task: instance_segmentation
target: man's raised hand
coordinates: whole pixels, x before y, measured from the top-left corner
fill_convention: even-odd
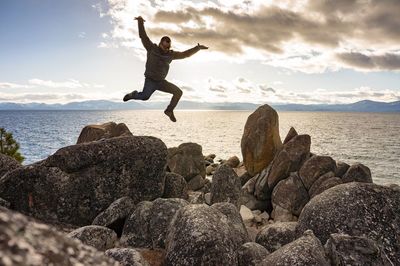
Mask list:
[[[136,17],[134,19],[139,21],[140,22],[145,22],[145,20],[140,16]]]
[[[207,49],[209,48],[203,45],[200,45],[199,42],[197,46],[200,48],[198,49]]]

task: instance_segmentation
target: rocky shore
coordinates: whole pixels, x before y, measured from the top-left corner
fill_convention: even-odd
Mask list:
[[[83,128],[76,144],[62,148],[46,159],[26,166],[21,165],[11,158],[0,154],[0,265],[244,265],[400,265],[400,187],[396,185],[384,186],[374,184],[370,169],[361,163],[350,165],[327,156],[314,154],[311,150],[312,137],[291,128],[282,142],[279,130],[279,118],[277,112],[268,105],[262,105],[249,116],[244,128],[241,144],[243,162],[236,156],[217,161],[215,154],[203,155],[201,145],[194,143],[183,143],[177,147],[168,147],[159,139],[149,136],[134,136],[125,125],[112,122],[101,125],[90,125]]]

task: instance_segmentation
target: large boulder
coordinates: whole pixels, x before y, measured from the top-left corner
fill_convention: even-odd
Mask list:
[[[281,148],[282,144],[279,133],[279,120],[277,112],[273,108],[268,105],[262,105],[249,116],[245,125],[241,141],[241,150],[244,164],[249,174],[253,176],[258,173],[268,165],[273,159],[277,151]]]
[[[44,265],[87,265],[100,266],[119,265],[112,259],[107,257],[101,252],[76,240],[71,239],[58,232],[53,228],[44,224],[37,223],[34,220],[23,215],[4,208],[0,208],[0,265],[29,265],[33,266]]]
[[[120,263],[120,265],[127,266],[150,266],[150,264],[146,261],[138,250],[129,248],[113,248],[113,249],[106,250],[105,255],[112,258]]]
[[[256,184],[256,194],[255,194],[258,199],[265,199],[269,197],[274,187],[282,180],[288,177],[290,170],[290,160],[289,155],[285,149],[284,149],[279,152],[271,163],[266,169],[261,172]],[[263,174],[265,171],[265,175]]]
[[[83,128],[78,138],[77,143],[78,144],[82,143],[95,141],[103,139],[107,139],[115,137],[124,136],[133,136],[127,126],[123,123],[116,124],[115,122],[109,122],[99,125],[88,125]]]
[[[165,240],[169,225],[176,212],[181,208],[189,204],[186,200],[180,199],[167,199],[159,198],[152,202],[141,202],[125,223],[121,239],[121,243],[126,246],[148,248],[165,248]]]
[[[311,136],[303,134],[305,135],[297,135],[292,138],[284,145],[282,150],[276,155],[274,159],[268,167],[262,171],[259,177],[258,177],[255,189],[255,195],[259,200],[267,199],[270,195],[275,186],[282,180],[289,176],[290,172],[294,172],[298,171],[304,162],[310,157]]]
[[[289,172],[295,172],[299,170],[303,164],[310,156],[311,139],[310,135],[304,134],[300,134],[302,135],[297,135],[292,138],[284,145],[284,149],[287,153],[289,157],[290,163]],[[273,180],[270,176],[268,183],[270,187],[273,187],[273,184],[278,182]]]
[[[400,225],[400,191],[387,187],[374,184],[353,182],[335,186],[312,198],[304,208],[299,218],[297,230],[299,234],[310,228],[323,244],[328,240],[331,234],[336,233],[343,233],[355,236],[363,236],[382,244],[385,253],[394,265],[400,265]]]
[[[273,191],[272,198],[272,203],[273,207],[279,206],[282,208],[287,210],[295,216],[299,216],[303,208],[309,200],[309,195],[301,180],[295,172],[287,178],[279,182],[275,187]],[[274,216],[274,220],[285,221],[279,218]]]
[[[166,174],[164,190],[163,198],[182,198],[187,200],[188,198],[188,186],[186,180],[180,175],[175,173],[167,172]]]
[[[211,204],[222,202],[228,202],[234,204],[239,210],[240,208],[241,183],[240,179],[230,166],[226,165],[220,165],[216,171],[213,176],[213,179],[211,185]]]
[[[385,255],[382,251],[379,245],[374,241],[365,237],[359,236],[350,236],[346,234],[331,234],[325,246],[326,254],[330,259],[332,265],[368,265],[375,266],[388,265],[393,265]]]
[[[130,214],[134,211],[135,205],[133,201],[130,197],[124,197],[117,200],[110,205],[107,209],[102,212],[93,220],[92,224],[102,226],[108,227],[116,232],[118,236],[121,236],[123,227],[126,219]]]
[[[351,182],[359,182],[372,183],[372,177],[370,169],[366,166],[360,163],[359,163],[352,165],[343,176],[342,179],[344,183]]]
[[[86,245],[92,246],[101,251],[104,251],[108,249],[113,248],[116,242],[117,238],[117,234],[112,230],[106,227],[94,225],[86,226],[77,229],[69,233],[67,236],[71,238],[79,240]]]
[[[170,225],[166,243],[166,251],[165,266],[173,265],[175,266],[184,265],[237,265],[237,250],[241,245],[245,243],[241,237],[231,232],[235,231],[227,216],[222,213],[215,208],[199,204],[197,205],[189,205],[180,209],[176,214]]]
[[[18,161],[11,157],[4,154],[0,153],[0,178],[6,173],[18,168],[22,166],[21,165]]]
[[[303,236],[288,244],[282,247],[269,255],[258,265],[267,266],[272,266],[270,265],[279,266],[305,265],[310,266],[326,266],[330,265],[326,257],[325,253],[324,248],[318,238],[313,235],[312,231],[308,230]]]
[[[78,225],[90,225],[95,217],[117,199],[126,196],[131,197],[135,203],[145,200],[152,200],[162,196],[164,186],[167,151],[165,144],[159,139],[152,137],[118,137],[100,141],[86,143],[64,147],[43,161],[27,166],[21,167],[5,175],[0,181],[0,196],[11,203],[11,208],[46,221],[58,221]]]
[[[168,158],[167,160],[168,166],[171,172],[176,173],[184,177],[187,182],[198,175],[205,178],[206,174],[205,169],[204,157],[202,153],[202,148],[199,144],[193,143],[183,143],[177,147],[169,148],[168,151]]]
[[[315,181],[321,176],[329,172],[335,173],[336,169],[336,163],[331,157],[327,156],[321,156],[315,155],[306,161],[299,170],[299,174],[306,189],[309,190]]]
[[[296,230],[297,222],[275,222],[277,223],[270,224],[266,226],[257,234],[255,242],[261,245],[265,248],[270,252],[274,252],[283,246],[295,240],[296,238]]]

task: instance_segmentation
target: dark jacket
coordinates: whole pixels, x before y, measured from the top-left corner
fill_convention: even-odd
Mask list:
[[[200,50],[198,46],[196,46],[183,52],[179,52],[171,50],[165,53],[157,44],[151,42],[145,31],[143,22],[139,21],[138,24],[139,31],[139,35],[144,46],[147,51],[147,55],[146,68],[144,75],[146,77],[157,81],[164,80],[168,73],[169,69],[169,65],[173,60],[186,58],[194,54]]]

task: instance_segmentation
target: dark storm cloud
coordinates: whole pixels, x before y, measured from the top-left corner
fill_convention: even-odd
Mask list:
[[[308,4],[311,10],[317,11],[326,14],[335,14],[336,12],[347,13],[351,13],[355,11],[359,10],[359,6],[361,1],[353,0],[310,0]]]
[[[372,42],[381,42],[382,39],[386,42],[400,41],[400,0],[334,0],[310,0],[309,5],[310,9],[320,13],[327,18],[340,18],[341,20],[351,22],[352,26],[355,30],[353,33],[356,37]]]
[[[346,64],[352,66],[365,69],[388,70],[400,70],[400,54],[392,54],[388,53],[383,55],[367,55],[360,53],[352,52],[354,53],[343,53],[337,54],[337,58],[342,61]]]
[[[211,45],[213,49],[226,53],[231,54],[241,53],[244,46],[248,46],[264,50],[271,53],[282,53],[281,44],[299,36],[307,42],[320,44],[331,47],[336,46],[342,38],[343,33],[347,30],[351,29],[347,23],[336,19],[330,19],[328,22],[324,21],[313,21],[303,14],[276,7],[263,7],[257,13],[250,15],[241,13],[227,12],[214,8],[207,8],[200,10],[189,8],[183,11],[175,12],[160,11],[155,16],[160,22],[177,23],[188,22],[195,19],[199,28],[190,28],[182,26],[179,31],[158,28],[149,30],[150,34],[161,35],[167,34],[181,42],[186,43],[202,42]],[[207,16],[213,18],[216,23],[213,29],[206,28],[205,21]]]
[[[172,28],[153,28],[148,30],[151,35],[169,35],[181,43],[190,45],[199,42],[210,46],[212,50],[231,55],[241,55],[246,47],[250,47],[263,50],[269,53],[276,54],[283,53],[283,44],[300,40],[312,45],[319,45],[332,48],[338,48],[342,43],[355,42],[362,49],[373,47],[373,44],[378,44],[382,47],[391,47],[396,46],[400,40],[400,0],[310,0],[305,8],[295,11],[274,6],[263,6],[257,12],[249,14],[242,10],[230,11],[210,7],[201,9],[191,7],[178,11],[160,11],[156,13],[155,18],[158,22],[164,22],[176,24],[179,29]],[[369,59],[361,54],[353,54],[351,55],[340,55],[341,61],[351,66],[373,69],[379,68],[392,69],[397,69],[397,59],[391,55]],[[213,21],[213,27],[207,27],[207,20],[210,16]],[[190,21],[196,24],[195,28],[187,26]]]
[[[148,30],[151,36],[162,36],[167,35],[171,37],[172,41],[172,49],[173,47],[174,40],[191,45],[195,45],[196,43],[200,43],[208,45],[211,43],[212,45],[212,49],[225,53],[230,54],[242,54],[242,45],[237,40],[233,39],[231,35],[224,33],[218,33],[214,31],[205,28],[195,29],[187,27],[181,27],[181,31],[177,32],[170,29],[153,28]]]

